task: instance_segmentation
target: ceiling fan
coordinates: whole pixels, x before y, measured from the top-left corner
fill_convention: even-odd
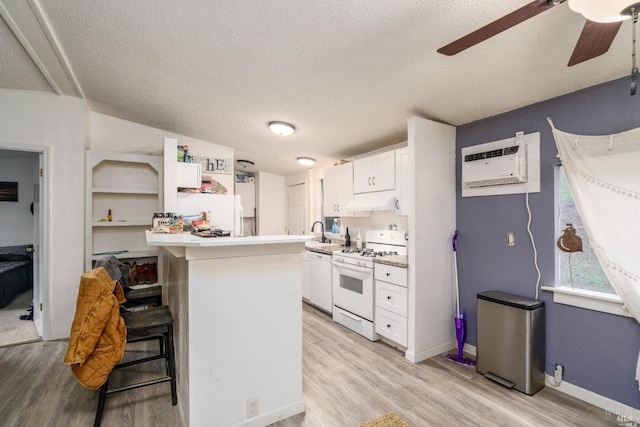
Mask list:
[[[624,19],[632,18],[637,19],[637,13],[640,9],[640,3],[636,0],[568,0],[569,7],[574,11],[580,13],[587,19],[568,64],[569,67],[601,55],[607,52],[615,37]],[[567,0],[535,0],[530,3],[484,26],[449,44],[438,49],[439,53],[451,56],[490,38],[551,8],[565,2]],[[635,33],[634,35],[634,50],[635,48]]]

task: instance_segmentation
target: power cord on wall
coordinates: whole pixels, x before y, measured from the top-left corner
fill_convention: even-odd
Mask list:
[[[538,264],[538,256],[534,238],[530,227],[532,220],[532,215],[529,203],[529,194],[527,184],[529,178],[529,174],[527,170],[527,178],[524,183],[525,199],[525,203],[528,215],[527,229],[531,242],[534,253],[534,264],[538,275],[537,278],[535,292],[535,299],[537,300],[539,296],[539,290],[541,277],[541,273]],[[524,132],[516,132],[516,144],[524,146],[524,163],[528,169],[528,144],[524,142]]]

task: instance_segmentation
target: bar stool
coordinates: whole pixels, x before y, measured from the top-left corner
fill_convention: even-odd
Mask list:
[[[125,293],[127,301],[124,306],[134,306],[152,304],[156,306],[162,306],[162,286],[153,286],[145,288],[132,289]]]
[[[177,405],[176,374],[173,333],[173,319],[168,306],[160,306],[149,309],[122,314],[127,331],[127,344],[135,342],[154,340],[160,340],[160,349],[159,354],[118,364],[113,370],[164,358],[166,375],[158,378],[112,389],[107,388],[113,371],[100,389],[98,404],[94,426],[99,427],[101,420],[107,395],[124,391],[156,384],[171,381],[172,405]]]

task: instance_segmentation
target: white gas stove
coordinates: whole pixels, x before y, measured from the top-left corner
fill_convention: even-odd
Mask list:
[[[371,230],[366,233],[364,249],[347,248],[333,252],[333,302],[334,306],[333,315],[333,320],[349,328],[371,340],[375,340],[379,338],[375,331],[373,323],[374,291],[374,259],[387,256],[407,254],[407,233],[402,231],[382,230]]]

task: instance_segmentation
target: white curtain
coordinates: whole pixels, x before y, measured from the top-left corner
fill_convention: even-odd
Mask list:
[[[640,127],[619,134],[600,136],[590,136],[576,135],[561,131],[555,128],[552,121],[548,119],[552,128],[559,154],[576,206],[598,259],[607,277],[631,314],[640,322],[640,135]],[[640,353],[636,371],[636,380],[640,381]]]

